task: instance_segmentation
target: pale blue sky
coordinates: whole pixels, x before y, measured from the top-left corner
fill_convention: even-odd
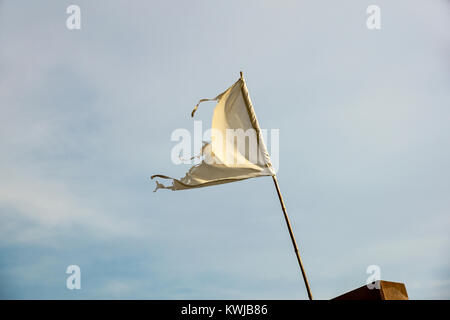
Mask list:
[[[243,69],[261,127],[280,129],[280,168],[277,174],[315,298],[328,299],[365,284],[368,265],[380,265],[382,279],[405,283],[411,299],[450,298],[450,90],[450,6],[448,1],[124,1],[0,1],[0,298],[61,298],[214,299],[219,298],[272,299],[307,299],[272,181],[266,177],[179,193],[163,190],[153,193],[154,183],[147,178],[156,172],[181,177],[188,168],[170,163],[171,132],[178,128],[194,129],[190,111],[199,98],[216,96],[234,82]],[[66,290],[66,268],[73,263],[82,267],[82,290]],[[381,6],[381,31],[369,31],[366,27],[366,7],[372,3]],[[66,30],[67,5],[78,4],[81,8],[82,30]],[[213,104],[203,106],[198,118],[209,123]]]

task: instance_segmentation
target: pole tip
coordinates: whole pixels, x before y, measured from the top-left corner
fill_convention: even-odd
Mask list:
[[[243,79],[243,73],[244,72],[240,71],[240,78]]]

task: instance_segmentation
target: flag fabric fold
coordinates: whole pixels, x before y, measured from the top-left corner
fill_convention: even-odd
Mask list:
[[[201,99],[192,112],[192,117],[198,108],[199,104],[205,101],[217,101],[213,114],[211,130],[211,141],[203,146],[201,153],[202,161],[190,169],[183,178],[177,179],[162,175],[154,175],[150,178],[172,179],[172,184],[167,186],[157,181],[155,192],[159,189],[181,190],[204,187],[232,182],[262,176],[275,176],[274,172],[248,92],[244,79],[241,77],[237,82],[213,99]]]

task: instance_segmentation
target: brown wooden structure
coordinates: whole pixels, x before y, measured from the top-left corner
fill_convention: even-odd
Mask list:
[[[348,292],[337,297],[331,300],[409,300],[405,285],[403,283],[380,280],[376,282],[376,286],[372,289],[369,289],[367,285],[363,286],[359,288]]]

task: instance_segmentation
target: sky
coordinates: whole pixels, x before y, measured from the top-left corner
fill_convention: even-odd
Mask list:
[[[315,1],[151,1],[99,0],[43,1],[1,0],[0,11],[0,299],[308,299],[272,180],[264,177],[195,190],[153,192],[155,185],[148,177],[159,173],[181,178],[190,166],[171,163],[172,132],[179,128],[194,130],[190,112],[199,99],[213,97],[235,83],[242,69],[261,126],[266,129],[279,129],[280,148],[278,178],[314,298],[327,300],[366,284],[368,266],[378,265],[381,279],[405,283],[410,299],[450,299],[450,59],[450,3],[446,1],[375,0]],[[73,3],[81,8],[81,30],[68,30],[66,8]],[[374,4],[381,8],[381,30],[368,30],[366,7]],[[81,272],[81,290],[66,288],[68,265],[79,265]],[[199,109],[197,120],[203,120],[204,130],[209,125],[214,103],[208,102]]]

